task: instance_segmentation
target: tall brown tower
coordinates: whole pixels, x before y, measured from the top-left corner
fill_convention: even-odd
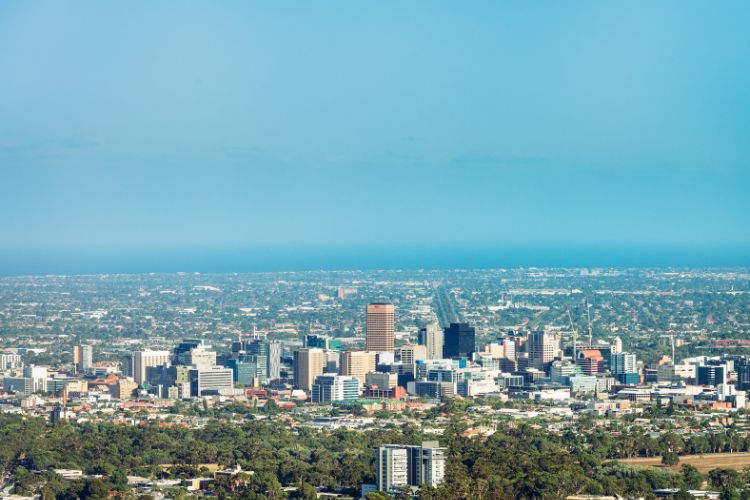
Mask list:
[[[394,332],[395,308],[393,304],[387,303],[372,303],[367,306],[366,317],[366,350],[380,352],[394,352]]]

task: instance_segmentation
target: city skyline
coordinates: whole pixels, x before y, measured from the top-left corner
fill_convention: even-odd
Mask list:
[[[169,274],[0,277],[0,428],[6,431],[0,445],[4,457],[19,457],[0,482],[0,489],[14,493],[53,492],[58,499],[86,487],[171,498],[211,493],[235,499],[253,490],[258,498],[301,498],[295,492],[305,488],[305,498],[328,495],[376,500],[397,496],[405,488],[437,498],[453,498],[452,492],[470,487],[468,498],[487,498],[485,485],[495,481],[500,498],[580,498],[581,490],[603,500],[630,492],[645,497],[689,490],[682,497],[720,498],[720,490],[747,490],[745,481],[733,481],[731,474],[744,478],[750,444],[747,392],[750,388],[750,274],[744,269],[556,269],[500,270],[397,270],[281,273]],[[48,466],[38,474],[29,474],[42,459]],[[466,467],[467,474],[456,475],[456,467]]]
[[[476,500],[750,499],[750,46],[750,3],[741,1],[523,2],[247,2],[242,0],[130,2],[0,1],[0,497],[16,500],[178,499],[385,500],[402,498]]]

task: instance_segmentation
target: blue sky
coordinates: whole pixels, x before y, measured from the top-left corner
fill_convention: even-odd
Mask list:
[[[244,248],[317,245],[417,245],[434,244],[521,245],[579,244],[750,246],[750,3],[746,2],[427,2],[31,2],[8,0],[0,3],[0,250],[8,252],[193,248]]]

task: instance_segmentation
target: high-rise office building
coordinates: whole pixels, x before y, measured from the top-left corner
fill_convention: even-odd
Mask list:
[[[376,483],[378,491],[389,491],[393,492],[398,491],[409,484],[409,451],[410,447],[401,445],[383,445],[378,448],[376,467]]]
[[[427,359],[439,359],[443,357],[444,341],[444,331],[437,323],[433,323],[425,327],[420,329],[418,333],[418,344],[426,346],[427,351]]]
[[[57,374],[47,379],[46,386],[46,392],[52,395],[58,396],[63,395],[67,400],[67,395],[73,393],[82,394],[88,392],[88,382],[71,376],[61,376]]]
[[[328,350],[330,347],[330,340],[328,337],[320,335],[314,335],[310,334],[303,337],[303,347],[314,348],[320,348]]]
[[[311,402],[356,401],[359,396],[359,388],[360,384],[359,380],[353,377],[334,374],[325,374],[316,377],[311,392]]]
[[[568,360],[560,360],[558,361],[553,361],[550,370],[550,377],[553,383],[565,383],[568,378],[576,374],[577,370],[576,365]]]
[[[490,342],[484,346],[483,351],[479,354],[483,356],[489,355],[491,358],[496,360],[504,357],[504,347],[501,343],[495,342]]]
[[[394,351],[395,308],[393,304],[387,303],[372,303],[367,306],[366,315],[366,350],[375,352],[386,351]]]
[[[93,346],[86,344],[75,345],[73,349],[73,362],[75,366],[75,370],[79,373],[83,373],[93,366]]]
[[[21,368],[23,365],[21,356],[17,354],[11,353],[0,353],[0,370],[4,370],[17,368]]]
[[[132,364],[134,381],[138,384],[142,384],[147,381],[147,376],[146,371],[147,367],[154,367],[164,365],[169,363],[173,355],[168,351],[159,351],[146,350],[142,351],[135,351],[132,356],[133,359]]]
[[[726,383],[727,377],[727,367],[723,364],[711,364],[709,365],[702,365],[697,367],[696,372],[696,380],[698,385],[714,386]]]
[[[394,492],[399,492],[403,486],[419,486],[425,484],[435,487],[442,483],[445,471],[446,449],[439,446],[438,441],[424,442],[421,446],[405,445],[383,445],[378,448],[376,464],[376,486],[379,491]]]
[[[33,392],[46,392],[47,390],[48,367],[42,366],[29,365],[24,367],[23,371],[24,377],[33,379]]]
[[[526,345],[526,349],[528,354],[530,366],[537,369],[544,370],[549,363],[559,356],[560,350],[560,337],[552,333],[537,331],[529,334]]]
[[[587,350],[578,351],[577,356],[578,356],[577,363],[581,368],[584,375],[595,375],[604,370],[604,360],[600,350],[591,349]]]
[[[165,364],[163,365],[146,367],[146,380],[151,387],[153,393],[161,397],[166,397],[169,388],[184,383],[189,385],[188,371],[191,367],[184,365],[173,365]],[[184,397],[189,397],[189,390],[184,392]]]
[[[262,384],[267,382],[268,378],[269,350],[269,344],[267,340],[263,339],[255,339],[246,344],[247,353],[251,355],[255,356],[255,363],[259,366],[259,370],[262,374],[260,381]]]
[[[297,388],[309,391],[311,390],[316,377],[323,374],[327,363],[326,351],[318,348],[303,348],[294,352],[294,383]]]
[[[282,345],[280,341],[276,340],[272,340],[268,342],[268,353],[267,372],[268,380],[278,380],[281,375],[281,367]]]
[[[750,387],[750,361],[747,357],[743,357],[736,360],[735,363],[735,370],[737,374],[737,381],[736,385],[737,389],[743,391],[747,391]]]
[[[389,390],[397,386],[398,386],[398,374],[391,372],[369,372],[366,377],[366,386],[374,386],[384,390]]]
[[[328,350],[326,353],[326,366],[324,369],[324,373],[340,373],[341,357],[341,351]]]
[[[438,441],[428,441],[423,443],[418,451],[415,474],[415,482],[419,485],[429,485],[436,488],[443,481],[445,472],[446,448],[440,447]]]
[[[122,355],[121,362],[121,372],[123,376],[130,377],[134,377],[134,357],[132,353]]]
[[[418,396],[441,399],[452,398],[457,394],[457,382],[440,382],[429,380],[416,380],[407,383],[407,389],[409,393]]]
[[[173,350],[173,364],[178,365],[190,365],[191,363],[189,357],[190,352],[194,349],[200,347],[204,347],[204,342],[200,339],[183,339]]]
[[[375,352],[361,351],[345,351],[341,353],[341,364],[339,372],[342,375],[355,377],[358,380],[360,388],[365,382],[367,373],[376,370],[376,358],[377,356]]]
[[[262,368],[262,376],[258,383],[265,383],[271,380],[275,380],[280,379],[282,346],[281,342],[277,340],[268,340],[264,338],[254,338],[250,340],[240,340],[232,343],[232,350],[230,355],[233,359],[237,359],[243,355],[252,355],[256,356],[255,363]]]
[[[29,395],[35,392],[34,385],[34,380],[30,377],[5,377],[3,380],[3,390],[9,392],[14,392],[21,393],[25,395]]]
[[[611,352],[613,354],[618,354],[623,352],[623,343],[620,337],[616,336],[610,346]]]
[[[267,379],[267,372],[265,366],[265,360],[259,363],[259,357],[255,355],[242,353],[236,358],[229,359],[226,366],[233,370],[234,380],[235,384],[241,386],[254,387],[262,384]]]
[[[475,329],[467,323],[451,323],[450,326],[445,328],[444,333],[444,343],[443,356],[446,358],[471,358],[476,349],[475,338]]]
[[[627,373],[638,373],[636,356],[637,355],[625,352],[620,353],[613,353],[610,359],[610,368],[613,374],[617,375]]]
[[[230,389],[234,388],[233,381],[234,374],[232,369],[218,366],[205,366],[203,367],[193,368],[189,369],[190,392],[192,397],[200,397],[206,394],[214,394],[223,389]]]
[[[508,337],[503,337],[500,341],[500,343],[503,347],[504,354],[504,358],[511,360],[516,360],[516,343],[514,338]]]
[[[136,382],[131,381],[128,379],[119,379],[114,385],[110,386],[110,393],[114,399],[125,400],[131,399],[138,386]]]
[[[423,345],[418,345],[411,344],[402,346],[399,350],[400,354],[400,359],[403,364],[413,364],[417,361],[422,361],[427,359],[427,347]]]
[[[675,372],[675,364],[671,363],[664,363],[656,365],[656,379],[657,383],[672,383],[677,381],[678,379]]]
[[[182,364],[204,368],[209,368],[217,365],[217,352],[209,350],[204,346],[199,346],[191,349],[189,352],[181,354],[180,359],[184,361]]]

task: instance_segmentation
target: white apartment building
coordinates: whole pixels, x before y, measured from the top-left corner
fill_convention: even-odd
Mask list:
[[[383,445],[378,448],[376,479],[376,486],[379,491],[394,492],[407,485],[418,486],[426,484],[436,487],[443,481],[445,472],[445,458],[446,448],[440,447],[438,441],[430,441],[417,445]]]
[[[136,383],[141,384],[147,381],[146,372],[147,367],[152,367],[161,366],[167,364],[171,361],[172,355],[170,351],[162,350],[158,351],[148,350],[134,352],[132,358],[133,375]]]

